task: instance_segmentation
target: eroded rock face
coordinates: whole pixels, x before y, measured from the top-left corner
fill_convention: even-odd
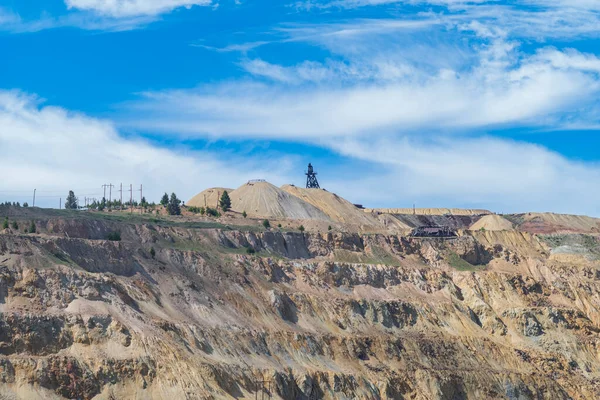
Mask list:
[[[254,398],[260,392],[268,392],[276,399],[600,399],[600,267],[592,260],[569,264],[548,258],[550,253],[534,237],[503,233],[464,235],[452,241],[417,239],[382,234],[247,232],[230,229],[196,229],[110,222],[49,219],[39,225],[42,235],[0,234],[0,392],[9,398],[152,399],[189,399]],[[455,271],[447,261],[450,253],[477,267],[470,271]],[[122,242],[105,242],[106,232],[121,231]],[[257,254],[245,253],[251,247]]]

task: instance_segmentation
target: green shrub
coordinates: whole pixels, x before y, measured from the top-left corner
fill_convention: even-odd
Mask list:
[[[202,214],[202,216],[205,212],[205,211],[204,207],[189,206],[188,209],[189,211],[195,214]]]
[[[305,231],[305,227],[302,225],[300,225],[298,229],[301,231],[299,232],[303,232]]]
[[[112,241],[121,241],[121,233],[119,232],[109,232],[107,236],[107,240]]]
[[[150,253],[151,257],[154,259],[156,255],[156,252],[154,248],[152,247],[151,246]]]
[[[255,254],[256,251],[251,247],[247,247],[246,249],[246,253],[249,254]]]
[[[475,266],[463,259],[455,252],[451,252],[448,256],[447,260],[449,265],[454,268],[460,271],[473,271],[483,267],[479,266]]]
[[[269,229],[271,227],[270,223],[268,219],[265,219],[262,224],[263,225],[265,229]]]
[[[206,210],[206,214],[210,216],[216,217],[217,218],[221,216],[222,215],[218,212],[219,211],[210,207],[207,207]]]
[[[12,229],[17,230],[19,229],[18,223],[15,221],[13,221],[12,225]]]
[[[29,232],[32,233],[36,233],[37,229],[34,221],[32,220],[29,228]]]
[[[9,229],[9,222],[8,218],[4,218],[6,219],[3,222],[3,228],[1,229]]]
[[[328,231],[331,231],[332,230],[332,226],[330,224],[328,227]]]
[[[246,211],[242,211],[244,212],[242,214],[243,218],[247,218],[247,214]]]

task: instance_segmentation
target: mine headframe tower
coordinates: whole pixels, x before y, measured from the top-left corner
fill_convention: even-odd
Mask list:
[[[313,188],[320,189],[320,187],[316,176],[317,174],[318,173],[314,172],[313,167],[311,163],[309,163],[308,166],[308,172],[306,173],[307,179],[306,188]]]

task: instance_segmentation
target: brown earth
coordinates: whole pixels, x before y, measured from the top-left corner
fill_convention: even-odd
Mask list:
[[[547,213],[527,213],[516,215],[512,217],[518,225],[520,230],[528,231],[534,233],[541,233],[545,234],[554,233],[600,233],[600,219],[584,216]]]
[[[233,192],[233,189],[225,188],[210,188],[201,192],[186,202],[186,205],[190,206],[199,207],[205,207],[218,208],[220,203],[219,202],[222,194],[226,191],[229,193]]]
[[[248,215],[258,218],[307,219],[312,219],[329,221],[331,220],[324,212],[312,205],[286,192],[267,182],[250,182],[241,186],[230,194],[233,210],[241,213],[245,211]]]
[[[311,204],[322,211],[334,221],[358,226],[377,227],[381,225],[380,221],[372,215],[366,213],[362,210],[358,208],[353,204],[334,193],[329,192],[323,189],[310,189],[300,188],[296,186],[289,185],[285,185],[280,188],[292,195],[305,201]]]
[[[274,399],[600,399],[600,264],[598,236],[581,233],[539,234],[514,230],[460,231],[460,237],[451,240],[408,237],[390,232],[363,234],[335,228],[329,232],[310,229],[306,232],[260,228],[260,220],[244,219],[229,213],[219,219],[14,209],[9,210],[21,229],[0,231],[0,399],[252,399],[267,388]],[[467,223],[468,217],[442,219],[438,216],[396,216],[409,223]],[[115,242],[105,240],[111,232],[120,232],[122,240]],[[22,232],[34,220],[37,234]],[[517,223],[520,217],[506,216]]]
[[[371,214],[372,212],[386,214],[403,214],[408,215],[412,214],[419,215],[444,215],[467,216],[474,216],[491,214],[491,212],[487,210],[462,209],[434,208],[415,208],[417,209],[409,208],[380,208],[370,209],[368,208],[364,211]]]
[[[494,231],[513,230],[513,224],[508,220],[498,215],[486,215],[470,226],[469,230],[487,230]]]

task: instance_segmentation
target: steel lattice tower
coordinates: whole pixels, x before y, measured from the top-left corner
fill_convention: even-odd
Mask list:
[[[317,173],[313,171],[313,167],[311,163],[309,163],[308,166],[308,172],[306,173],[307,179],[306,189],[307,188],[313,188],[320,189],[320,187],[318,181],[316,177]]]

